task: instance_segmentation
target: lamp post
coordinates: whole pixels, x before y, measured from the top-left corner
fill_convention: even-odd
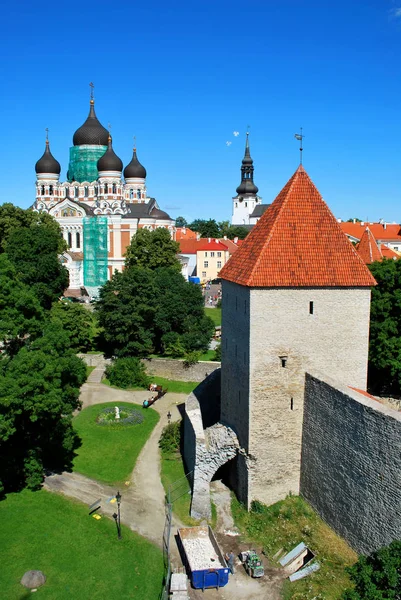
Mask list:
[[[117,504],[117,508],[118,512],[113,514],[113,518],[114,518],[116,523],[118,536],[118,540],[122,538],[121,533],[120,513],[121,495],[119,490],[116,495]]]

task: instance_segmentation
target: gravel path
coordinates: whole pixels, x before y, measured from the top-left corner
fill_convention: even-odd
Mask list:
[[[180,414],[176,406],[185,401],[187,395],[177,394],[167,394],[152,407],[160,413],[160,419],[140,454],[130,478],[130,485],[120,490],[122,495],[121,512],[121,521],[135,531],[161,547],[165,520],[164,490],[160,480],[160,459],[158,443],[162,429],[167,423],[167,412],[171,411],[173,420],[180,419]],[[101,512],[110,516],[116,511],[115,503],[111,504],[110,499],[118,491],[113,487],[106,485],[74,472],[70,473],[65,472],[46,477],[45,486],[49,490],[62,493],[90,505],[97,500],[101,500]],[[123,390],[118,390],[99,383],[87,383],[82,386],[80,398],[84,408],[91,405],[109,402],[130,402],[136,404],[142,404],[143,400],[150,396],[148,391],[131,392]],[[173,520],[173,533],[182,525],[177,520]],[[175,550],[175,544],[171,542],[171,549]],[[178,558],[178,550],[173,558]]]

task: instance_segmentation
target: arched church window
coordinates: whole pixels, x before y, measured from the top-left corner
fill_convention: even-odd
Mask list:
[[[49,195],[53,195],[53,185],[50,185],[49,188]]]
[[[76,248],[80,248],[81,247],[80,244],[80,233],[78,232],[76,232]]]
[[[134,190],[131,188],[129,191],[129,198],[132,199],[134,198]]]
[[[137,198],[140,199],[141,197],[141,191],[139,188],[137,191]]]
[[[85,186],[84,189],[84,196],[87,197],[89,196],[89,190],[88,186]]]
[[[68,232],[67,239],[68,237],[68,247],[71,248],[72,246],[72,236],[71,232]]]
[[[112,193],[115,194],[117,193],[117,187],[115,183],[113,183],[112,189]]]
[[[98,196],[99,192],[99,187],[97,186],[94,187],[94,192],[95,196]]]
[[[41,187],[41,195],[45,195],[45,187],[43,184]]]
[[[75,198],[78,198],[79,196],[79,188],[77,187],[75,187]]]

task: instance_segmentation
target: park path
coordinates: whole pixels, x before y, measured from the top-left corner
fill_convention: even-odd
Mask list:
[[[165,524],[165,493],[160,478],[160,457],[158,443],[163,428],[167,423],[167,411],[171,412],[173,421],[181,418],[177,406],[185,401],[187,395],[168,393],[152,407],[160,413],[160,419],[140,453],[128,484],[120,491],[122,495],[121,512],[121,522],[159,546],[162,547],[162,537]],[[49,490],[61,493],[90,505],[100,499],[101,511],[110,517],[116,510],[116,504],[109,501],[115,496],[117,489],[74,472],[65,472],[46,477],[44,486]],[[103,384],[88,382],[82,386],[80,399],[83,407],[108,402],[129,402],[141,405],[144,399],[150,396],[148,391],[133,392],[111,388]],[[173,530],[183,525],[173,518]]]

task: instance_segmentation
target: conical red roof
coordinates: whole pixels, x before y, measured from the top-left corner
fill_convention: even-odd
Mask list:
[[[369,287],[377,284],[375,280],[357,252],[342,231],[339,224],[302,166],[300,166],[258,222],[239,248],[222,269],[219,276],[226,280],[249,287]]]
[[[375,261],[382,261],[383,257],[382,253],[372,233],[367,226],[356,248],[358,252],[365,264],[370,264]]]

